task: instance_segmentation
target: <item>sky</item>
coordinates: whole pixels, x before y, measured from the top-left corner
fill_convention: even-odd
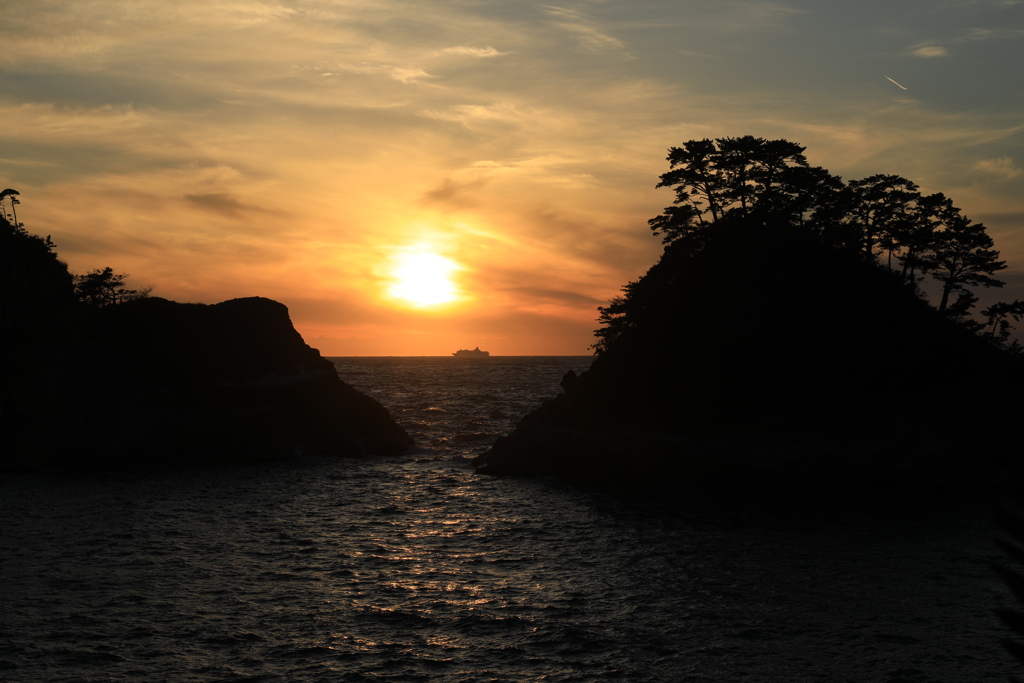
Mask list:
[[[672,190],[655,188],[669,147],[695,139],[751,135],[805,145],[807,160],[849,180],[883,172],[906,176],[928,193],[943,192],[975,222],[985,223],[1008,264],[1005,289],[980,292],[984,301],[1024,299],[1024,8],[1023,0],[792,0],[787,2],[716,0],[575,0],[555,4],[498,0],[235,0],[0,0],[0,186],[19,190],[18,218],[32,234],[51,235],[60,256],[78,274],[108,265],[168,300],[208,303],[260,295],[284,302],[304,339],[326,355],[441,355],[478,346],[496,355],[590,354],[598,309],[655,262],[662,248],[646,223],[672,201]]]

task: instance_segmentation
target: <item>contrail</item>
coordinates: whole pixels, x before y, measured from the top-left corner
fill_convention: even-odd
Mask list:
[[[897,86],[904,90],[907,90],[907,88],[903,86],[894,80],[890,78],[886,75],[885,78]]]

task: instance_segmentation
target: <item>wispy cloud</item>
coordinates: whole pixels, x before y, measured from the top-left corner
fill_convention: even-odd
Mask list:
[[[730,13],[738,13],[743,22],[749,22],[749,28],[759,30],[771,30],[776,29],[795,16],[805,14],[806,10],[799,9],[786,4],[771,2],[738,2],[730,9]],[[735,21],[730,24],[734,28],[741,28]]]
[[[538,300],[573,305],[583,305],[595,308],[599,305],[605,304],[605,301],[574,292],[536,287],[520,286],[513,285],[508,287],[506,291],[512,292],[518,295],[530,297]]]
[[[490,46],[483,47],[459,46],[455,46],[440,50],[441,54],[450,54],[462,56],[466,56],[480,59],[485,58],[490,58],[509,54],[505,52],[501,52]]]
[[[209,211],[233,218],[240,218],[249,213],[267,213],[275,215],[284,215],[282,211],[275,209],[269,209],[240,201],[236,196],[225,192],[214,192],[216,193],[194,194],[185,195],[184,199],[191,204],[203,210]]]
[[[1018,166],[1014,162],[1010,157],[1003,157],[999,158],[985,159],[980,160],[973,164],[972,170],[978,171],[990,174],[1006,179],[1011,179],[1020,176],[1024,171]]]
[[[449,177],[444,179],[440,185],[422,194],[422,203],[429,205],[440,205],[452,208],[466,208],[479,205],[480,201],[477,195],[478,191],[485,187],[488,182],[488,178],[479,178],[467,181],[459,181]]]
[[[209,11],[227,22],[244,25],[282,20],[297,15],[297,10],[281,5],[268,4],[257,2],[233,2],[231,3],[211,3]]]
[[[948,55],[948,50],[944,47],[931,44],[927,44],[912,48],[911,53],[913,56],[928,58],[944,57]]]
[[[399,66],[384,64],[339,64],[336,68],[350,73],[363,74],[382,74],[393,80],[406,84],[415,83],[421,80],[435,78],[422,68],[410,66]]]
[[[623,17],[619,25],[632,29],[692,31],[702,35],[712,34],[717,36],[729,33],[737,34],[772,33],[786,28],[792,19],[810,14],[807,10],[772,1],[754,2],[747,0],[695,0],[688,4],[686,13],[666,13],[661,10],[645,18]]]
[[[584,17],[581,13],[574,10],[553,6],[547,6],[543,9],[550,15],[557,19],[556,25],[568,32],[575,38],[578,48],[588,51],[625,50],[625,44],[620,40],[599,29],[593,22]]]
[[[1008,27],[1002,27],[1000,28],[975,28],[969,29],[965,34],[954,39],[954,42],[970,42],[993,41],[1011,39],[1018,39],[1024,36],[1024,29]]]
[[[474,127],[481,124],[496,124],[513,125],[522,121],[523,115],[513,103],[501,102],[490,105],[466,104],[453,105],[444,109],[426,109],[421,112],[421,116],[434,119],[457,122],[469,127]]]
[[[522,321],[523,340],[551,336],[569,319],[585,340],[593,327],[594,301],[604,301],[653,262],[661,248],[645,225],[672,197],[654,188],[667,148],[693,138],[732,136],[785,137],[807,146],[810,160],[848,178],[895,172],[951,196],[972,216],[983,207],[1014,216],[1024,195],[1019,97],[999,68],[950,74],[951,88],[933,88],[927,58],[959,69],[952,57],[969,49],[975,63],[1016,64],[1021,27],[999,3],[942,4],[942,11],[908,18],[887,13],[881,0],[866,0],[862,10],[791,0],[633,0],[543,0],[545,4],[379,0],[31,0],[3,8],[4,50],[0,51],[0,186],[21,190],[26,225],[57,240],[61,255],[80,271],[106,265],[131,272],[169,298],[208,301],[256,293],[302,304],[292,312],[301,331],[311,329],[303,311],[320,310],[321,335],[332,337],[332,319],[385,336],[414,320],[376,300],[381,254],[391,247],[431,240],[465,266],[466,287],[479,300],[465,309],[466,320],[492,320],[492,333],[506,333],[510,319]],[[911,85],[919,100],[879,87],[885,73]],[[864,29],[871,21],[895,26],[891,34]]]

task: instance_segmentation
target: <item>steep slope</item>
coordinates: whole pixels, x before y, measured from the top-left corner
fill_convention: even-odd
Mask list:
[[[398,453],[414,444],[380,404],[341,381],[331,363],[307,345],[293,327],[284,304],[255,296],[211,305],[181,304],[156,297],[96,310],[77,321],[74,338],[39,376],[47,385],[35,389],[46,394],[24,424],[13,425],[6,436],[3,468],[22,469],[54,463],[80,466],[279,459],[303,452],[348,456]]]
[[[755,480],[771,477],[835,481],[913,479],[950,475],[999,465],[1012,445],[1012,426],[1024,405],[1015,390],[1024,378],[1019,361],[951,323],[897,281],[890,271],[827,247],[810,231],[735,223],[714,228],[701,246],[674,244],[640,281],[630,286],[628,311],[589,370],[521,422],[514,433],[476,460],[479,472],[499,474],[556,474],[580,477],[650,476],[686,478],[722,477]]]

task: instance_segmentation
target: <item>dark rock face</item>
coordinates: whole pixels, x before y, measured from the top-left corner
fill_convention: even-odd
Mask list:
[[[628,322],[584,374],[563,383],[564,393],[546,402],[474,462],[480,473],[689,480],[826,482],[852,484],[957,477],[1005,465],[1016,452],[1013,429],[1024,409],[1024,368],[1019,360],[945,319],[883,269],[829,249],[813,236],[789,229],[729,225],[718,230],[701,250],[669,250],[633,289],[636,305]]]
[[[333,365],[306,344],[291,324],[285,305],[261,297],[229,300],[215,305],[181,304],[154,297],[103,309],[84,325],[80,340],[58,360],[61,378],[47,402],[49,430],[20,441],[22,455],[12,459],[25,464],[26,441],[37,455],[27,459],[78,465],[118,465],[163,462],[247,461],[286,458],[302,452],[348,456],[400,453],[414,444],[379,403],[339,380]]]

